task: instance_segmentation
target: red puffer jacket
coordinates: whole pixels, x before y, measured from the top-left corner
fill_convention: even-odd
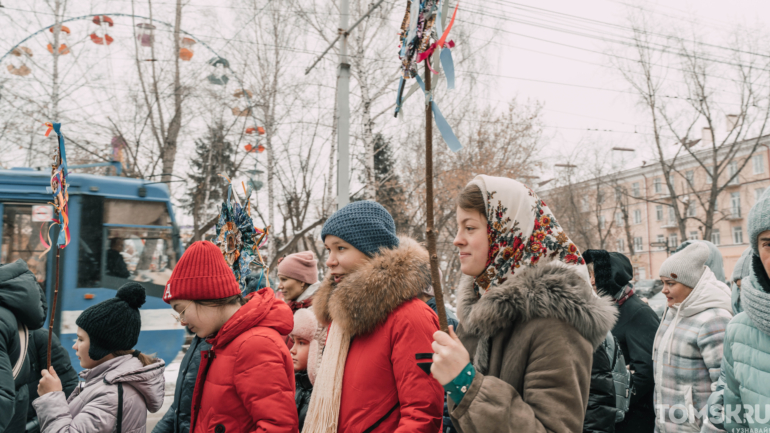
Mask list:
[[[438,318],[431,308],[417,297],[430,282],[428,252],[411,239],[402,238],[400,247],[392,250],[384,250],[354,272],[348,275],[336,286],[327,278],[322,284],[314,299],[314,310],[322,323],[333,322],[345,328],[353,337],[347,356],[342,384],[338,433],[361,433],[380,422],[372,433],[437,433],[441,429],[443,410],[443,390],[437,381],[419,367],[415,355],[419,353],[432,353],[433,333],[439,329]]]
[[[292,359],[282,337],[293,330],[293,317],[290,309],[283,301],[277,300],[269,287],[248,295],[249,302],[238,310],[209,342],[213,345],[210,350],[202,352],[201,362],[193,396],[190,431],[195,433],[298,432],[298,419],[294,399],[295,385]]]

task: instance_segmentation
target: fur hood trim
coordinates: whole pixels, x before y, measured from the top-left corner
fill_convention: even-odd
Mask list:
[[[492,337],[500,331],[518,322],[526,322],[535,318],[553,318],[569,323],[596,348],[602,343],[617,320],[618,311],[610,297],[595,295],[590,285],[574,268],[559,262],[552,262],[529,268],[520,269],[515,276],[499,286],[493,287],[478,300],[473,290],[473,279],[467,276],[461,280],[459,290],[461,294],[458,311],[463,329],[470,334],[486,338]]]
[[[428,251],[414,239],[402,237],[398,248],[382,250],[355,271],[349,274],[338,284],[331,283],[331,274],[327,275],[314,297],[314,310],[320,323],[327,326],[332,320],[352,336],[367,334],[387,319],[388,315],[402,304],[416,297],[431,283]]]

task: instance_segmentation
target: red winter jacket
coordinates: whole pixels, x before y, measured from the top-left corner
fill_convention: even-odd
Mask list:
[[[382,419],[374,433],[437,433],[441,429],[443,409],[443,390],[437,381],[419,367],[415,357],[416,353],[432,353],[433,333],[439,329],[437,316],[429,306],[416,297],[430,282],[427,252],[411,239],[401,239],[401,246],[394,250],[384,250],[363,266],[347,276],[335,286],[326,278],[314,299],[314,309],[321,322],[328,323],[333,320],[354,336],[348,352],[343,378],[338,433],[362,433]]]
[[[203,351],[193,396],[190,431],[195,433],[298,432],[298,420],[294,396],[295,389],[293,363],[282,337],[293,330],[293,315],[285,303],[275,298],[271,288],[264,288],[247,296],[250,300],[233,315],[213,338],[208,341],[213,345],[209,351]]]

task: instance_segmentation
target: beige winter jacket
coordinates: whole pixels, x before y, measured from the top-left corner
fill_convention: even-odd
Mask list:
[[[459,337],[470,354],[477,372],[473,382],[458,406],[449,398],[450,415],[454,424],[461,433],[516,432],[536,433],[545,432],[572,433],[581,432],[588,399],[593,351],[604,339],[616,320],[617,310],[609,300],[595,296],[588,282],[567,265],[551,263],[518,271],[516,276],[478,299],[473,292],[471,278],[465,278],[460,285],[461,297],[458,310],[460,320]]]

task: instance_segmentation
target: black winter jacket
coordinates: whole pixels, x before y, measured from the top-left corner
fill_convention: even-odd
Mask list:
[[[596,349],[593,355],[593,359],[588,404],[584,422],[583,433],[615,433],[616,405],[615,388],[612,373],[612,361],[609,356],[605,347],[607,343],[606,341]],[[614,338],[611,334],[606,338]]]
[[[192,401],[196,380],[201,362],[201,351],[207,351],[211,348],[211,344],[195,335],[181,363],[175,389],[174,401],[171,406],[164,416],[153,429],[151,433],[189,433]]]
[[[297,407],[299,422],[299,431],[302,431],[304,423],[308,410],[312,392],[313,386],[306,371],[295,372],[295,384],[296,386],[295,401]]]
[[[34,275],[23,260],[0,266],[0,415],[0,433],[11,432],[24,432],[29,404],[29,395],[26,385],[29,380],[31,372],[29,360],[25,357],[24,366],[16,380],[13,379],[13,367],[21,355],[21,343],[19,338],[18,323],[26,325],[29,330],[41,329],[45,320],[45,314],[38,284]]]
[[[630,402],[629,412],[642,409],[647,410],[654,415],[653,402],[654,380],[652,353],[655,336],[660,323],[659,319],[653,310],[643,301],[637,295],[633,295],[619,306],[619,318],[612,331],[617,339],[626,361],[633,373],[634,392],[631,397]]]

